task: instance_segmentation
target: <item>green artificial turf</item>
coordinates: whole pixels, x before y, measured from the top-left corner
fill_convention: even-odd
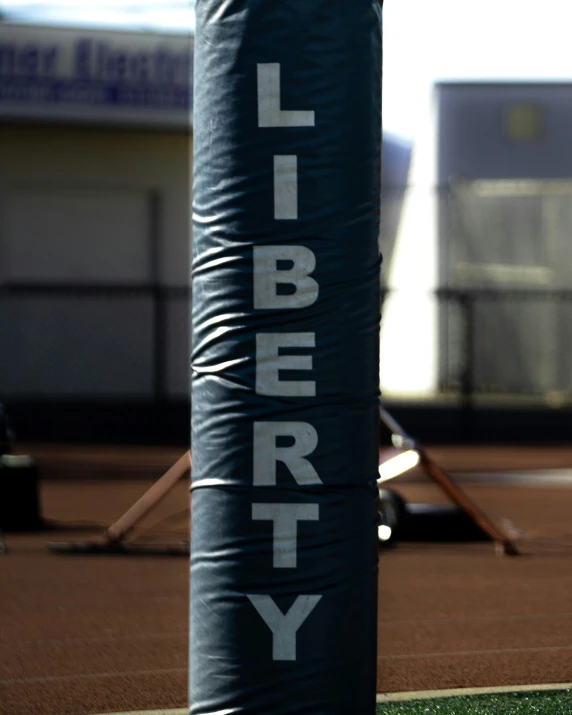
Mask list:
[[[557,691],[525,692],[443,698],[377,704],[377,715],[572,715],[572,690]]]

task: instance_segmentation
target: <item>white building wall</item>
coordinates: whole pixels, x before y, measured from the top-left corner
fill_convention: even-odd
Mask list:
[[[82,254],[92,262],[91,268],[84,267],[77,275],[65,276],[66,280],[97,279],[93,266],[99,266],[101,280],[132,280],[152,274],[152,267],[145,264],[143,244],[148,245],[153,231],[151,202],[156,198],[158,202],[157,232],[159,264],[156,268],[160,282],[166,285],[186,285],[188,281],[190,210],[191,137],[186,133],[31,125],[0,127],[0,198],[2,209],[0,217],[0,280],[27,279],[58,278],[49,256],[54,250],[69,254],[71,235],[61,235],[65,225],[73,233],[72,218],[79,222],[84,217]],[[145,234],[138,245],[133,235],[123,236],[123,245],[114,242],[120,235],[108,212],[123,220],[128,219],[132,228],[145,226]],[[102,251],[109,252],[113,244],[117,248],[116,263],[113,271],[102,258]],[[137,271],[129,262],[134,250],[138,266]],[[50,227],[42,220],[51,217],[51,228],[58,235],[49,235]],[[22,253],[26,253],[30,262],[26,273]],[[22,216],[22,212],[34,209],[38,214]],[[67,208],[70,213],[65,219],[59,213]],[[20,235],[24,227],[30,232],[27,236]],[[96,221],[101,223],[100,240]],[[105,234],[110,225],[114,234]]]
[[[436,139],[436,109],[431,91],[427,94],[425,110],[420,116],[416,133],[412,140],[411,162],[387,280],[387,287],[391,291],[384,304],[380,332],[380,387],[384,398],[388,400],[425,400],[435,398],[438,392],[438,367],[439,353],[438,308],[435,292],[439,285],[438,205]]]
[[[41,125],[0,125],[0,285],[28,283],[74,284],[152,284],[156,278],[163,286],[187,286],[189,282],[191,139],[189,133]],[[6,300],[0,314],[0,394],[39,396],[152,397],[155,386],[153,366],[154,324],[152,296],[105,297],[105,293],[86,297],[26,295],[19,293]],[[188,373],[188,307],[185,300],[167,301],[165,315],[166,396],[186,397]]]

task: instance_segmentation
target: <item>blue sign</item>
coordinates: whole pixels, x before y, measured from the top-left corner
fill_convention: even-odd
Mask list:
[[[107,109],[108,118],[120,118],[120,110],[139,110],[143,113],[153,110],[179,116],[181,121],[189,122],[192,97],[192,59],[190,38],[182,36],[164,37],[152,34],[87,32],[42,28],[28,28],[6,25],[0,27],[0,116],[11,117],[26,116],[26,107],[35,107],[34,116],[39,117],[39,107],[45,107],[51,117],[56,108],[71,110],[78,107]]]
[[[74,79],[51,79],[28,77],[0,77],[0,102],[27,102],[37,104],[71,104],[166,108],[185,110],[190,109],[190,87],[154,85],[149,83],[124,83]]]

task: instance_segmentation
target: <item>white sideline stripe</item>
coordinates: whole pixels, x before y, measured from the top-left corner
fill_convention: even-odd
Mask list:
[[[376,697],[377,703],[399,702],[456,697],[465,697],[479,695],[528,692],[555,691],[568,690],[572,689],[572,683],[558,684],[551,684],[521,685],[487,687],[465,688],[406,692],[390,693],[386,694],[378,693]],[[188,711],[185,707],[179,709],[135,711],[99,714],[102,715],[187,715]]]
[[[467,688],[405,692],[382,694],[378,693],[376,699],[378,703],[433,699],[455,697],[463,697],[479,695],[528,692],[551,691],[555,691],[568,690],[572,689],[572,683],[558,683],[554,684],[541,684]]]

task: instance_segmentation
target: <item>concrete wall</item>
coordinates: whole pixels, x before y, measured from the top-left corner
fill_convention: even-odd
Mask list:
[[[191,146],[188,133],[80,128],[43,125],[1,126],[0,131],[0,286],[34,283],[58,285],[90,283],[104,287],[109,284],[187,286],[189,278]],[[81,396],[149,398],[157,387],[153,363],[155,320],[151,296],[140,293],[119,295],[104,291],[73,299],[60,294],[12,294],[0,304],[0,396]],[[166,396],[187,396],[188,359],[188,305],[185,300],[169,300],[165,307]]]

